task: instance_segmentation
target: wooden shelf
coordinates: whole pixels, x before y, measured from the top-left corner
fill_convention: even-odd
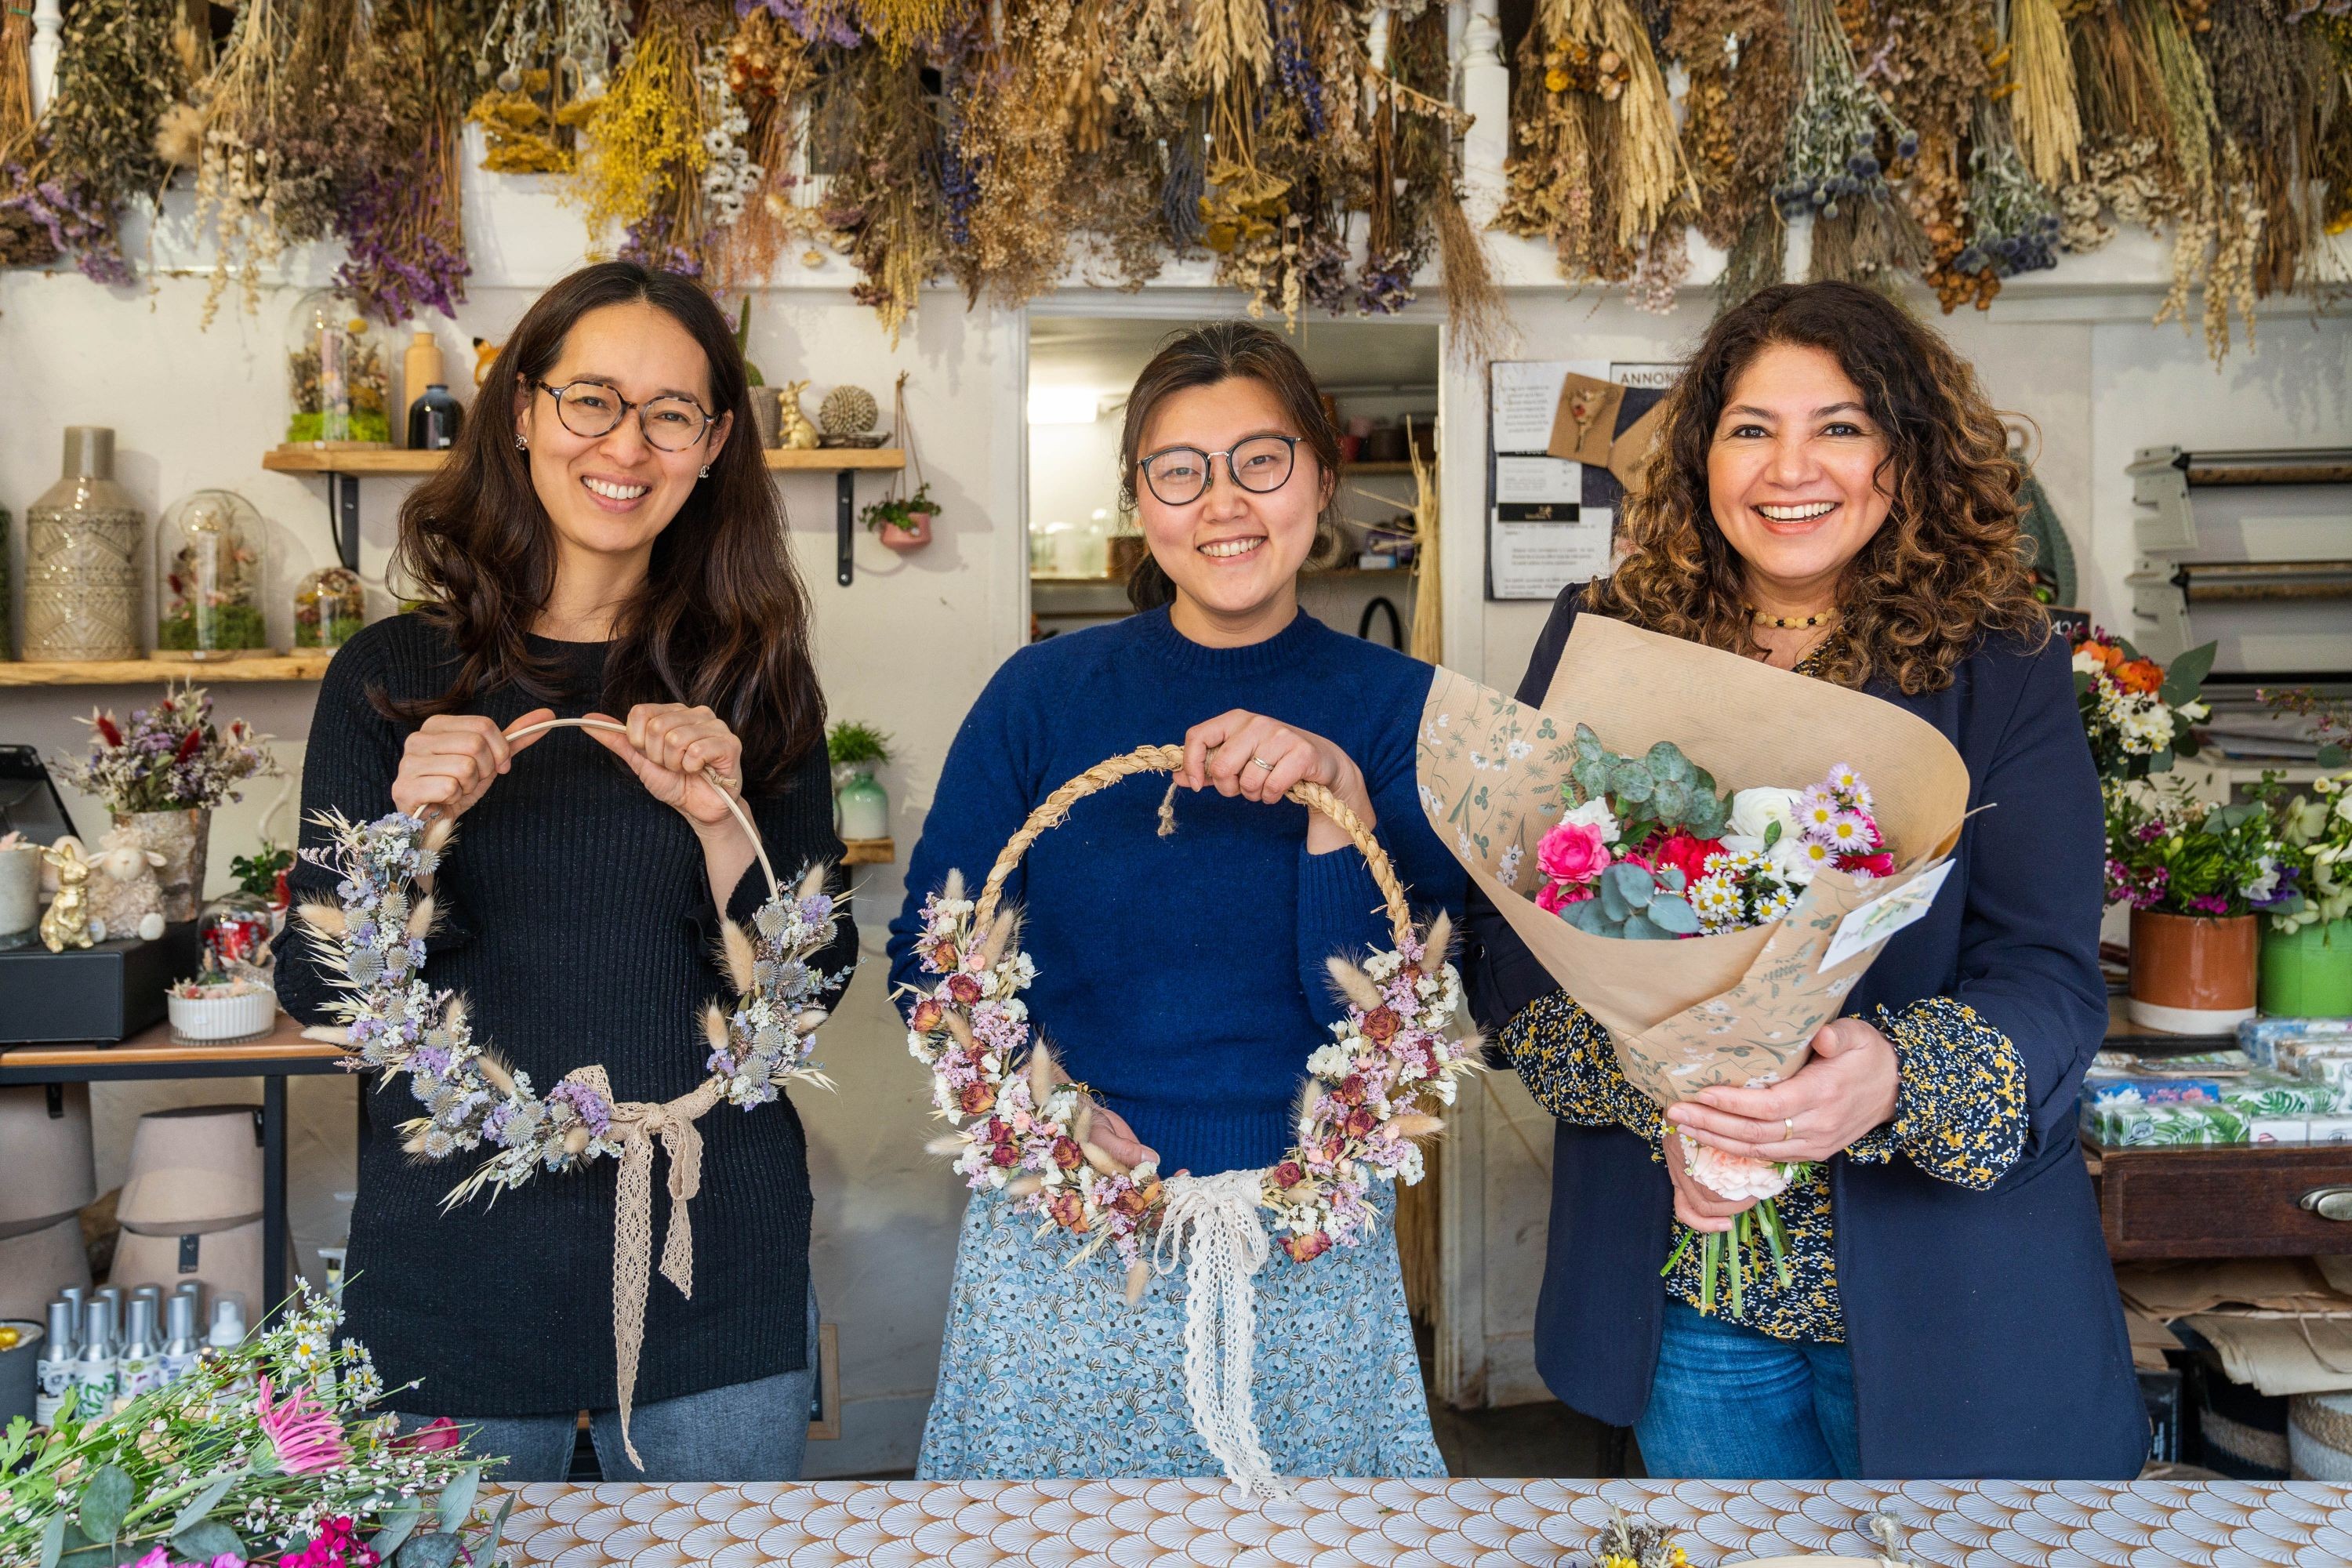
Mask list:
[[[310,681],[321,678],[332,656],[331,651],[307,651],[289,654],[259,653],[232,659],[198,661],[182,658],[145,658],[73,662],[0,661],[0,688],[139,684],[184,679],[206,686],[230,682]]]
[[[896,858],[895,839],[888,837],[877,839],[851,839],[844,841],[845,852],[841,862],[845,865],[876,865],[895,863]]]
[[[20,1072],[36,1068],[102,1067],[118,1068],[243,1064],[338,1064],[348,1055],[342,1047],[305,1038],[298,1020],[280,1011],[267,1037],[232,1044],[179,1045],[173,1040],[169,1023],[158,1023],[114,1046],[15,1046],[0,1047],[0,1066]],[[159,1071],[145,1076],[160,1078],[169,1075]]]
[[[448,452],[387,448],[331,448],[310,447],[281,447],[264,453],[261,467],[269,471],[307,474],[415,476],[435,472],[447,461]],[[906,466],[904,448],[838,448],[806,449],[764,448],[765,465],[773,471],[898,470]]]

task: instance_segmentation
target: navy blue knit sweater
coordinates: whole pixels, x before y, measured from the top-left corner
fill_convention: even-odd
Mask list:
[[[1294,1140],[1291,1113],[1307,1059],[1341,1014],[1323,963],[1329,953],[1390,946],[1379,893],[1357,851],[1307,852],[1307,808],[1180,790],[1173,837],[1157,834],[1164,778],[1139,774],[1076,805],[1067,823],[1041,836],[1006,889],[1028,914],[1023,942],[1039,972],[1025,997],[1034,1023],[1076,1079],[1086,1082],[1160,1155],[1162,1171],[1203,1174],[1275,1163]],[[1025,647],[999,670],[967,717],[949,754],[889,942],[893,986],[922,980],[913,951],[923,898],[957,868],[975,890],[1030,810],[1056,787],[1096,763],[1144,744],[1180,742],[1188,727],[1238,707],[1330,739],[1362,770],[1386,846],[1420,913],[1460,910],[1465,876],[1427,825],[1415,793],[1415,736],[1432,668],[1392,651],[1333,631],[1302,613],[1278,635],[1248,647],[1208,648],[1182,637],[1163,609]]]

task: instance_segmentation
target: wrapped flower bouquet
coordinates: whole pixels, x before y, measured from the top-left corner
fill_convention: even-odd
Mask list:
[[[1706,647],[1589,616],[1579,617],[1543,702],[1531,708],[1457,674],[1440,670],[1425,706],[1419,740],[1422,799],[1431,823],[1553,979],[1608,1033],[1627,1080],[1663,1108],[1713,1086],[1761,1087],[1790,1077],[1889,937],[1927,911],[1968,808],[1969,773],[1958,752],[1934,727],[1892,703]],[[1776,1197],[1798,1169],[1737,1159],[1685,1142],[1693,1174],[1726,1197]],[[1729,1289],[1783,1242],[1768,1205],[1736,1230]],[[1714,1300],[1717,1270],[1703,1268],[1702,1296]],[[1744,785],[1725,796],[1718,778]]]

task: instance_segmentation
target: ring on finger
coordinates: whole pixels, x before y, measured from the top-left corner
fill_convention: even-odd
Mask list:
[[[1784,1141],[1794,1142],[1793,1118],[1784,1118]]]
[[[1276,764],[1260,756],[1254,756],[1251,760],[1251,765],[1263,769],[1269,773],[1273,771]]]

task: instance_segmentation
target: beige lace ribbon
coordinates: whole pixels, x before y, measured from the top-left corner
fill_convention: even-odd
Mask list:
[[[608,1134],[623,1143],[615,1212],[614,1261],[614,1321],[618,1400],[625,1448],[633,1466],[645,1468],[629,1432],[649,1289],[652,1232],[651,1195],[656,1139],[669,1160],[670,1216],[660,1269],[688,1300],[693,1288],[693,1242],[688,1202],[699,1193],[703,1142],[696,1121],[720,1100],[720,1088],[709,1079],[690,1093],[664,1103],[614,1101],[604,1068],[593,1065],[568,1073],[563,1080],[590,1089],[612,1107]]]

